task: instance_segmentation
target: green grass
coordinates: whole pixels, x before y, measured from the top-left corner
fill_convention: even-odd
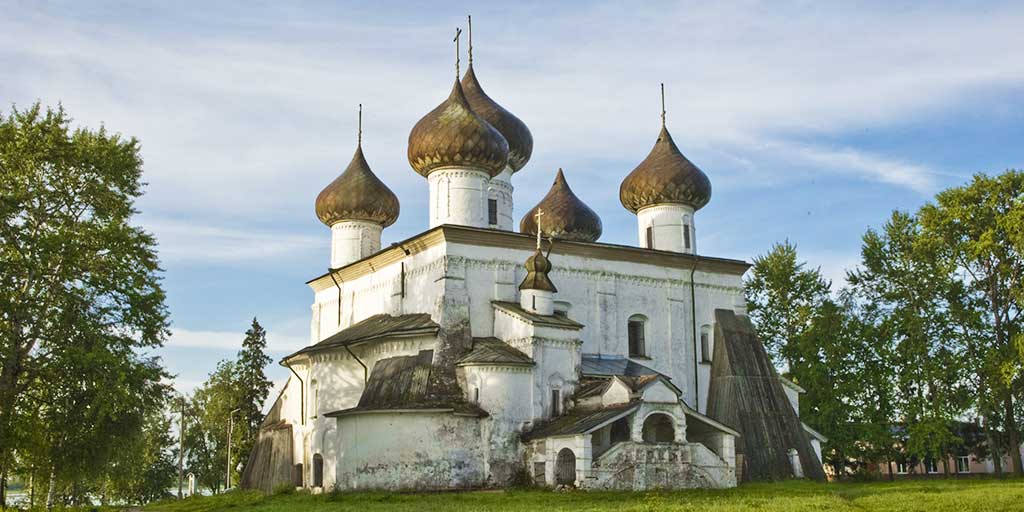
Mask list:
[[[522,510],[579,511],[714,511],[901,511],[954,512],[1024,510],[1024,480],[957,479],[867,483],[820,484],[801,481],[767,484],[748,484],[731,490],[701,490],[666,492],[557,492],[541,490],[517,491],[484,491],[437,493],[391,493],[369,492],[316,495],[300,492],[267,496],[254,492],[234,492],[223,495],[157,503],[144,508],[149,512],[207,512],[229,510],[241,512],[316,511],[405,511],[424,512],[433,510],[456,511]]]

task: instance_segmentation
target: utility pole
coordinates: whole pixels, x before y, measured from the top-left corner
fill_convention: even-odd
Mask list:
[[[231,482],[231,471],[232,467],[231,462],[231,448],[232,440],[233,420],[234,414],[240,410],[240,407],[232,410],[229,414],[229,416],[227,446],[227,455],[225,492],[230,488]]]
[[[178,487],[178,499],[183,499],[183,476],[184,440],[184,429],[185,407],[185,399],[183,395],[180,398],[180,412],[179,435]]]

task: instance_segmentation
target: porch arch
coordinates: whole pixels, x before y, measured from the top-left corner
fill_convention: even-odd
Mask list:
[[[644,420],[642,428],[642,438],[645,443],[667,443],[674,442],[676,438],[675,426],[675,419],[670,415],[665,413],[655,412],[647,416]]]

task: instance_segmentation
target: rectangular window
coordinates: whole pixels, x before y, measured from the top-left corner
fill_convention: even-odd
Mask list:
[[[690,226],[687,224],[683,224],[684,245],[686,249],[691,249],[691,237]]]
[[[653,249],[653,240],[654,236],[653,231],[653,227],[649,226],[646,229],[646,248]]]
[[[645,341],[644,322],[641,320],[630,320],[628,324],[629,357],[645,357]]]
[[[490,225],[498,225],[498,204],[497,199],[488,199],[488,221]]]
[[[907,467],[906,463],[900,462],[896,464],[896,473],[899,474],[907,474]]]
[[[712,357],[711,350],[709,344],[709,334],[706,332],[702,332],[700,340],[701,340],[702,362],[708,363],[712,362]]]
[[[478,404],[480,401],[480,388],[478,387],[474,387],[474,395],[473,402]]]
[[[961,456],[957,458],[957,473],[970,473],[969,458],[968,456]]]
[[[560,390],[554,388],[551,393],[552,406],[551,407],[552,413],[552,417],[560,416],[561,410]]]
[[[924,462],[926,472],[930,474],[934,474],[938,473],[938,470],[936,462],[934,459],[926,459]]]

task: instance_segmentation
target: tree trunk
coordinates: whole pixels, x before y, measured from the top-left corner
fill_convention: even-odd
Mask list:
[[[1001,451],[993,431],[991,423],[991,416],[985,416],[985,429],[990,451],[990,456],[993,462],[993,470],[996,475],[1001,478],[1003,477],[1002,460]]]
[[[1008,452],[1010,456],[1012,472],[1019,475],[1024,473],[1022,466],[1020,451],[1020,444],[1019,433],[1014,415],[1012,394],[1008,391],[1003,400],[1004,412],[1004,428],[1008,434],[1009,442]]]
[[[7,473],[5,469],[0,476],[0,510],[5,510],[7,506],[6,498],[7,496],[6,490],[7,488]]]
[[[887,462],[889,472],[888,476],[890,481],[895,481],[894,469],[892,459]]]
[[[47,494],[46,505],[46,509],[50,511],[53,507],[53,503],[55,494],[55,471],[52,467],[49,478],[49,485]]]

